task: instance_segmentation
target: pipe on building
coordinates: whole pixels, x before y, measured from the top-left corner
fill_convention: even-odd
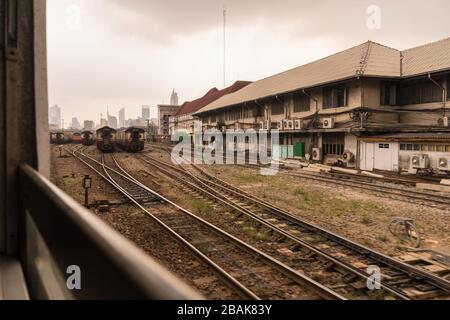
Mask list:
[[[445,118],[446,114],[446,88],[441,85],[435,80],[432,78],[431,73],[428,73],[428,79],[432,82],[438,87],[442,90],[443,106],[443,115]]]

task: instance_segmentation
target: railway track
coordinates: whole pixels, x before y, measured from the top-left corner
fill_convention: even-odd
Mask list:
[[[183,245],[197,258],[209,267],[227,285],[245,299],[345,299],[344,297],[250,245],[227,233],[179,206],[141,183],[120,166],[113,155],[102,155],[101,161],[84,154],[82,150],[72,150],[71,154],[90,168],[126,197],[137,207],[151,218]]]
[[[297,171],[293,172],[290,170],[280,168],[280,174],[287,176],[319,182],[327,184],[331,184],[367,191],[388,198],[402,201],[413,202],[418,204],[431,206],[445,210],[450,210],[450,197],[436,192],[429,192],[416,190],[412,185],[405,182],[395,182],[391,179],[384,181],[381,179],[373,179],[369,177],[356,176],[348,174],[338,173],[319,173],[303,171]],[[260,166],[256,165],[247,165],[238,165],[251,169],[260,170]]]
[[[404,180],[386,179],[378,179],[341,173],[330,173],[298,172],[293,172],[290,170],[279,168],[280,174],[292,177],[345,187],[367,191],[387,198],[416,203],[422,205],[432,206],[446,210],[450,210],[450,197],[436,192],[420,191],[414,188],[415,184]],[[262,166],[258,165],[240,164],[238,166],[256,170],[260,170]],[[160,146],[151,146],[151,147],[170,153],[170,147]]]
[[[198,176],[178,166],[174,166],[156,159],[146,158],[145,161],[174,179],[201,194],[228,205],[241,214],[286,238],[290,249],[296,256],[303,255],[308,255],[326,262],[328,270],[338,270],[343,276],[356,282],[367,279],[368,275],[366,271],[368,266],[377,264],[381,269],[383,280],[381,284],[384,290],[397,298],[421,298],[448,297],[450,293],[449,281],[381,254],[306,222],[291,214],[243,191],[213,176],[196,166],[191,166],[197,171]],[[317,236],[324,239],[317,240]]]

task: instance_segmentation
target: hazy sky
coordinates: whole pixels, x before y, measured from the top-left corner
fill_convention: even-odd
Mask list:
[[[222,88],[222,10],[224,3],[228,11],[227,49],[226,58],[228,67],[226,75],[228,85],[237,80],[257,80],[359,44],[369,39],[399,49],[404,49],[450,36],[450,0],[370,0],[313,0],[138,0],[48,0],[48,48],[50,105],[57,104],[63,108],[63,116],[67,124],[74,115],[82,121],[88,119],[99,121],[100,113],[106,113],[106,105],[115,116],[121,107],[127,108],[127,118],[136,117],[142,105],[152,105],[152,115],[156,116],[156,104],[168,103],[173,87],[179,93],[181,102],[197,98],[212,87]],[[366,12],[370,5],[377,5],[381,10],[380,29],[369,28],[367,24],[369,17],[377,17]]]

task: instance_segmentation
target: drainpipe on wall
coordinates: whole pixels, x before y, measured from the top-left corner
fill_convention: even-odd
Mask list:
[[[445,118],[446,114],[446,88],[441,85],[436,81],[432,78],[431,73],[428,73],[428,79],[431,81],[438,87],[442,90],[443,104],[443,115]]]

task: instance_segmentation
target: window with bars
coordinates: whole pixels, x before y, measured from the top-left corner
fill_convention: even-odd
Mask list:
[[[309,97],[306,95],[302,93],[298,93],[293,95],[294,112],[306,112],[310,111],[310,106],[311,102]]]
[[[420,104],[441,102],[443,97],[442,95],[443,93],[442,88],[439,87],[434,83],[429,80],[425,80],[417,83],[405,85],[400,88],[400,95],[399,99],[400,105],[405,105]],[[443,84],[442,79],[436,80],[438,83]]]
[[[348,91],[346,86],[344,85],[340,85],[340,86],[325,88],[323,91],[323,108],[326,109],[343,107],[347,106]]]
[[[393,106],[397,104],[397,85],[392,83],[382,83],[381,86],[381,91],[380,104],[384,106]]]
[[[284,105],[284,98],[279,98],[281,99],[274,99],[272,102],[272,115],[283,115],[285,110]]]
[[[324,154],[327,155],[343,155],[345,150],[345,135],[341,133],[337,134],[327,134],[323,136],[323,146],[322,144]]]
[[[447,75],[447,88],[446,86],[447,100],[449,100],[450,102],[450,75]]]
[[[403,151],[418,151],[437,152],[450,152],[450,145],[438,144],[411,144],[403,143],[405,144],[400,144],[400,150]]]

